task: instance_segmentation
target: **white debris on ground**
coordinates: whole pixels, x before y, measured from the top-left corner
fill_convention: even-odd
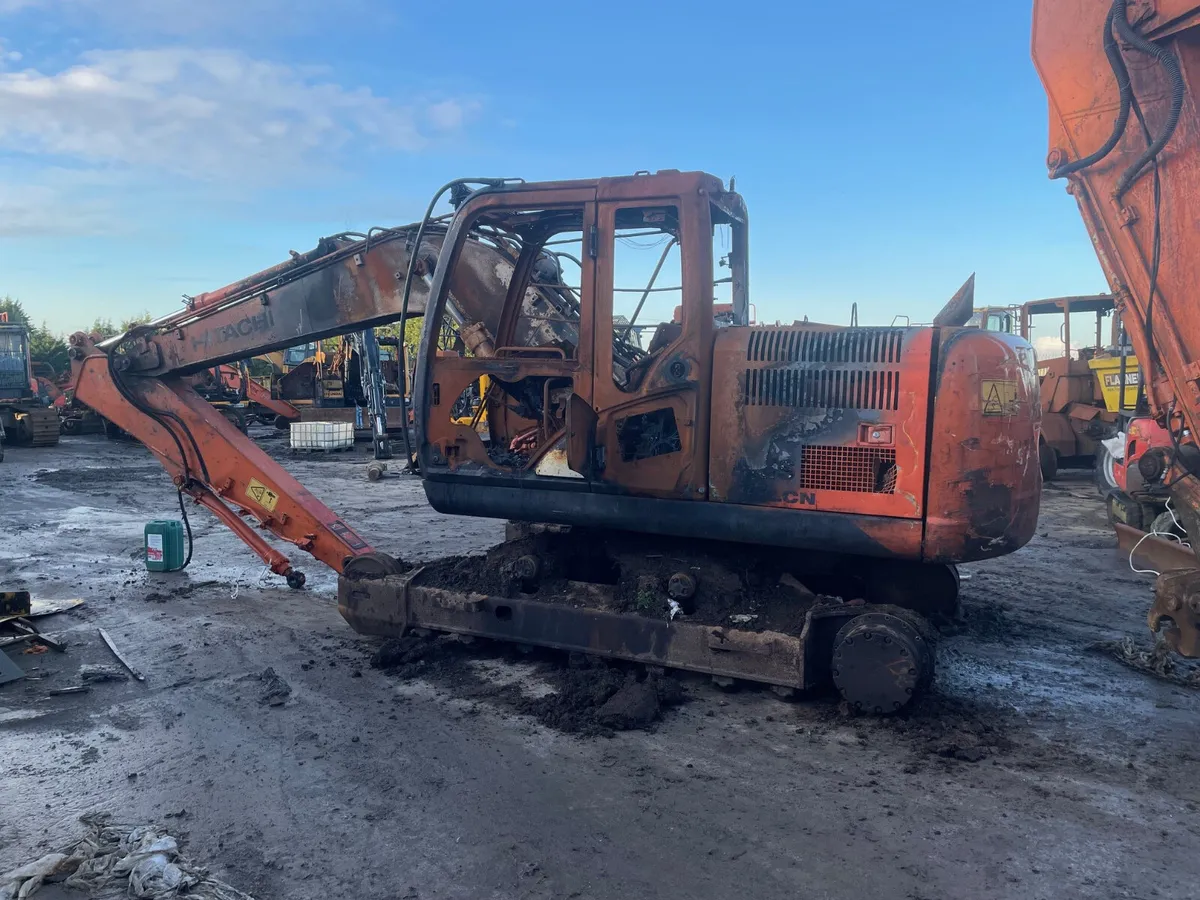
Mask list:
[[[81,891],[90,900],[123,897],[160,900],[184,896],[198,900],[255,900],[251,896],[209,876],[206,870],[192,864],[180,854],[177,840],[160,827],[112,824],[103,814],[81,817],[88,830],[84,837],[66,849],[45,855],[39,859],[0,875],[0,900],[26,900],[45,884],[61,882],[65,887]]]

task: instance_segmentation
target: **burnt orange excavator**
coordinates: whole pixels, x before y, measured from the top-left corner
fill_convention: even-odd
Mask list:
[[[225,289],[195,298],[188,309],[99,344],[80,333],[70,339],[76,396],[141,440],[162,462],[182,494],[211,510],[292,586],[303,585],[303,574],[244,517],[338,571],[340,611],[359,633],[396,636],[413,627],[491,637],[803,689],[830,678],[857,707],[887,712],[903,706],[933,675],[932,634],[925,617],[955,609],[958,563],[1000,556],[1022,547],[1035,530],[1040,492],[1038,386],[1032,348],[1018,337],[961,327],[971,314],[973,280],[941,311],[933,327],[749,326],[747,213],[742,198],[706,173],[664,173],[552,183],[462,179],[440,190],[420,224],[324,239],[314,250]],[[413,394],[415,439],[408,451],[433,507],[442,512],[511,520],[509,539],[480,560],[444,560],[414,569],[374,547],[201,399],[191,381],[207,368],[300,343],[415,317],[425,317]],[[485,396],[472,398],[486,429],[456,412],[486,376]],[[432,216],[447,194],[454,213]]]
[[[1154,510],[1165,507],[1194,552],[1200,549],[1200,451],[1196,436],[1200,421],[1200,236],[1197,226],[1200,192],[1200,120],[1195,89],[1200,78],[1200,4],[1192,0],[1035,0],[1032,53],[1050,104],[1049,175],[1065,180],[1078,205],[1141,366],[1149,416],[1130,422],[1121,472],[1122,500]],[[1165,571],[1158,579],[1148,624],[1184,655],[1200,657],[1200,569]]]

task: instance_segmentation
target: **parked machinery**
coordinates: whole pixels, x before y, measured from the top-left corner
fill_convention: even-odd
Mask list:
[[[1140,376],[1138,361],[1122,331],[1112,295],[1074,296],[1030,301],[1020,306],[977,309],[970,323],[987,330],[1018,334],[1034,346],[1038,362],[1042,424],[1039,457],[1044,480],[1053,479],[1061,466],[1095,468],[1106,487],[1115,487],[1112,471],[1113,457],[1104,444],[1124,433],[1126,424],[1136,411]],[[1078,326],[1086,323],[1090,327],[1081,335]]]
[[[34,378],[28,329],[25,325],[8,321],[7,313],[0,313],[0,438],[9,443],[36,446],[52,446],[59,442],[60,426],[58,412],[41,396],[38,381]]]

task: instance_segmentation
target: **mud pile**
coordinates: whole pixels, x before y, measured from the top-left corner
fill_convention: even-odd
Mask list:
[[[590,736],[604,736],[619,731],[648,728],[658,721],[666,710],[685,701],[685,694],[679,682],[671,676],[576,654],[524,653],[498,644],[465,643],[451,635],[411,635],[385,641],[372,656],[370,664],[397,678],[427,680],[446,688],[461,699],[486,701],[533,718],[541,724],[562,732]],[[471,662],[490,659],[510,662],[535,662],[537,677],[551,688],[550,692],[535,696],[523,690],[520,684],[493,682]]]

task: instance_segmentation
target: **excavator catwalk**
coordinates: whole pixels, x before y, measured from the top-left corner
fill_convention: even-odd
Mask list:
[[[313,251],[190,302],[187,309],[108,341],[71,338],[76,397],[149,446],[182,492],[212,511],[292,586],[303,584],[304,575],[251,522],[339,571],[342,615],[360,632],[395,635],[417,626],[557,647],[802,689],[831,678],[851,703],[886,712],[903,706],[932,676],[930,616],[953,611],[957,595],[956,563],[1000,556],[1022,547],[1035,529],[1039,496],[1037,375],[1031,346],[1018,337],[962,327],[972,313],[972,279],[928,327],[841,327],[804,321],[774,326],[750,325],[748,214],[743,199],[710,174],[670,172],[548,184],[499,179],[455,181],[438,192],[421,223],[325,239]],[[407,451],[432,506],[443,513],[509,519],[519,533],[484,560],[412,568],[374,547],[199,397],[193,383],[208,369],[286,347],[393,322],[403,327],[414,316],[424,317],[412,399],[415,438]],[[432,216],[447,195],[454,212]],[[464,397],[478,413],[463,417]]]

